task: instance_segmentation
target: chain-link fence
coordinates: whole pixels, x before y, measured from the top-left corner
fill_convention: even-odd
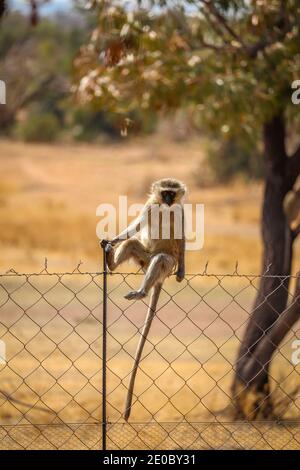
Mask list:
[[[237,354],[260,282],[260,276],[240,275],[237,271],[229,275],[214,275],[207,272],[195,275],[188,275],[180,285],[172,277],[166,281],[138,371],[130,420],[126,422],[123,417],[127,389],[134,356],[141,329],[144,324],[148,300],[130,301],[123,298],[125,294],[140,284],[141,275],[128,273],[83,273],[79,267],[72,273],[51,273],[46,268],[40,273],[20,274],[11,270],[0,277],[0,449],[101,449],[105,445],[109,449],[279,449],[300,448],[300,404],[297,392],[300,379],[297,363],[297,333],[299,325],[295,324],[274,354],[270,370],[271,394],[278,419],[270,421],[234,421],[231,389]],[[291,293],[296,279],[291,277]],[[293,302],[293,296],[289,293],[289,301]]]
[[[4,357],[0,363],[0,448],[17,449],[66,449],[94,449],[101,448],[102,394],[101,362],[102,334],[102,293],[103,275],[99,273],[84,273],[77,269],[72,273],[57,274],[49,273],[46,266],[42,272],[31,274],[19,274],[13,271],[0,276],[0,346]]]

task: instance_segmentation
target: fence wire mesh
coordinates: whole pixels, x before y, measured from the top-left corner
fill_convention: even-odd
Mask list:
[[[131,417],[127,424],[123,418],[125,399],[137,343],[145,318],[148,299],[131,302],[124,299],[124,294],[140,285],[141,275],[129,273],[82,273],[79,268],[70,273],[50,273],[46,268],[40,273],[21,274],[11,271],[0,276],[0,335],[2,350],[6,347],[6,358],[0,361],[0,449],[101,449],[103,442],[102,362],[103,280],[107,275],[107,345],[105,367],[107,382],[105,405],[107,417],[107,449],[300,449],[300,403],[297,390],[300,385],[300,368],[291,361],[294,340],[298,339],[299,323],[295,324],[273,356],[270,373],[272,400],[276,409],[277,421],[233,421],[231,390],[237,354],[262,276],[233,274],[227,275],[202,274],[188,275],[180,285],[171,278],[165,283],[155,318],[148,337],[137,377]],[[292,295],[295,278],[291,276],[289,302],[293,301]],[[280,286],[284,284],[284,278],[278,278]]]

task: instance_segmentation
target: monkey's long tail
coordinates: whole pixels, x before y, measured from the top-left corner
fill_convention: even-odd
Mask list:
[[[162,288],[162,284],[156,284],[153,289],[151,296],[150,303],[147,313],[146,318],[141,335],[136,352],[133,369],[132,368],[129,386],[127,394],[124,416],[124,420],[128,421],[131,411],[132,401],[136,375],[142,355],[144,346],[154,317],[156,312],[156,309],[160,293]]]

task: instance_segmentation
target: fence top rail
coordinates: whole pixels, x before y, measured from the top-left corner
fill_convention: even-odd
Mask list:
[[[70,275],[88,275],[94,277],[99,276],[104,274],[103,270],[98,272],[86,271],[75,271],[77,270],[72,271],[58,272],[45,271],[45,270],[38,272],[18,272],[12,269],[11,269],[3,273],[0,273],[0,278],[7,277],[14,277],[16,276],[21,277],[25,277],[27,278],[37,276],[55,276],[60,277]]]
[[[117,271],[104,273],[104,271],[81,271],[78,266],[73,270],[63,272],[57,271],[49,271],[48,268],[44,268],[40,271],[36,272],[19,272],[12,268],[0,273],[0,278],[18,276],[27,278],[37,276],[55,276],[59,277],[71,275],[88,275],[94,277],[101,276],[106,273],[110,276],[115,276],[120,275],[124,277],[135,275],[140,276],[144,275],[143,271],[139,270],[134,272],[127,272]],[[185,278],[189,280],[198,277],[213,277],[221,280],[225,278],[243,278],[247,279],[272,278],[281,280],[290,279],[298,279],[300,274],[300,273],[284,275],[282,274],[274,275],[267,272],[263,273],[241,273],[236,269],[232,272],[216,273],[207,271],[207,265],[202,272],[186,273]],[[175,277],[175,273],[170,276]]]

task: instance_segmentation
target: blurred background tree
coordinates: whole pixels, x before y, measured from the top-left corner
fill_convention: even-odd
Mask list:
[[[107,138],[111,140],[119,141],[122,134],[127,136],[146,135],[156,131],[160,114],[158,106],[141,106],[139,100],[132,101],[130,107],[125,113],[118,112],[114,106],[110,108],[94,99],[87,103],[85,99],[76,102],[70,91],[73,71],[73,60],[81,46],[86,43],[90,34],[97,26],[97,18],[94,12],[81,8],[82,2],[74,1],[74,7],[71,14],[62,13],[45,17],[40,14],[42,6],[52,2],[41,0],[34,2],[28,1],[28,11],[18,13],[10,8],[10,3],[6,2],[5,16],[0,26],[0,57],[1,77],[5,80],[10,91],[7,105],[0,114],[0,135],[7,136],[28,142],[51,142],[55,140],[100,141]],[[211,142],[205,164],[211,176],[204,184],[225,183],[239,174],[255,180],[262,175],[261,159],[255,157],[262,152],[254,138],[241,138],[238,133],[229,135],[223,134],[222,144],[216,127],[204,130]],[[183,106],[180,110],[183,131],[179,133],[175,123],[176,117],[169,115],[170,126],[174,120],[174,131],[171,136],[176,140],[188,139],[204,128],[199,113],[194,114],[194,109]],[[203,173],[202,168],[198,176],[199,184],[203,184]],[[126,122],[131,124],[128,134]],[[22,62],[22,74],[18,73]],[[34,14],[35,20],[31,21]],[[253,155],[248,159],[249,154]]]
[[[9,93],[9,99],[5,108],[1,110],[0,121],[0,134],[17,138],[25,141],[40,142],[47,142],[67,137],[66,138],[93,141],[103,134],[115,138],[119,135],[118,123],[114,120],[114,116],[101,112],[93,106],[87,107],[78,106],[72,96],[70,88],[74,57],[83,42],[88,39],[88,34],[95,23],[94,18],[81,12],[78,8],[70,15],[66,13],[56,16],[39,18],[34,27],[27,15],[14,11],[8,12],[0,27],[0,60],[1,78],[5,80]]]
[[[189,0],[177,2],[167,0],[139,1],[129,4],[112,0],[92,2],[97,23],[87,44],[82,47],[75,63],[77,94],[80,100],[124,117],[138,108],[147,115],[150,110],[160,114],[184,108],[193,114],[195,124],[208,132],[223,134],[226,138],[219,153],[225,159],[231,154],[237,167],[247,167],[248,171],[259,171],[260,148],[262,148],[265,184],[262,218],[262,230],[264,249],[261,273],[269,273],[262,280],[236,363],[236,376],[233,386],[237,416],[251,418],[271,416],[273,412],[269,380],[269,369],[273,353],[287,331],[277,326],[286,318],[284,314],[287,304],[288,282],[293,256],[293,245],[300,229],[291,229],[284,210],[284,198],[293,188],[300,171],[299,111],[291,101],[291,83],[300,76],[300,6],[298,0],[215,0]],[[222,179],[230,175],[232,162],[219,160],[211,156],[211,163]],[[299,316],[299,308],[289,317],[289,328]],[[276,326],[279,334],[271,339],[272,328]],[[126,132],[127,122],[124,118],[124,127]]]

